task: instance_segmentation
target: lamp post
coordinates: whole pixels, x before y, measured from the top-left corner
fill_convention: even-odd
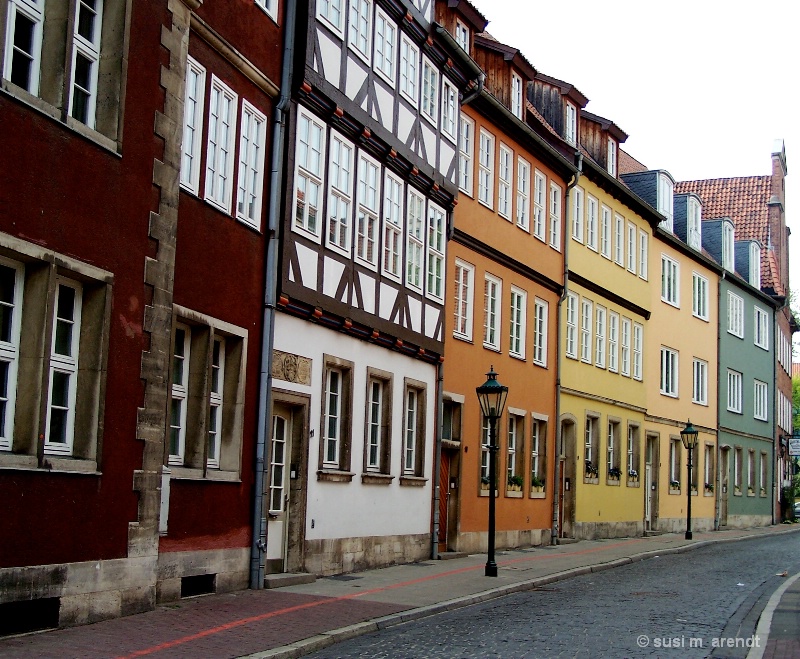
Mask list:
[[[496,459],[498,448],[496,438],[496,422],[502,415],[508,392],[508,388],[497,381],[497,374],[490,365],[490,371],[487,375],[487,381],[476,389],[482,413],[489,421],[489,504],[488,531],[488,556],[485,568],[485,576],[498,577],[498,569],[495,560],[495,503],[496,475]]]
[[[691,527],[691,492],[693,459],[693,453],[694,449],[697,444],[698,435],[698,431],[692,426],[690,421],[687,421],[687,425],[680,433],[683,444],[688,453],[688,460],[687,465],[688,469],[687,498],[687,523],[685,539],[690,540],[693,538]]]

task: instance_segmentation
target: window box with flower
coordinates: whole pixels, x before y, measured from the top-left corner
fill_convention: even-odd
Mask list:
[[[669,492],[672,493],[680,493],[681,487],[680,482],[676,480],[670,480],[669,485]]]
[[[584,482],[587,483],[597,484],[598,482],[599,471],[597,466],[593,464],[590,460],[585,460],[584,477]]]
[[[710,482],[706,482],[704,485],[704,495],[707,496],[713,496],[714,488],[714,484]]]

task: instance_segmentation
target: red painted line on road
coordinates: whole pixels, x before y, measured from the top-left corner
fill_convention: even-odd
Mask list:
[[[331,604],[429,581],[484,568],[484,564],[478,564],[433,575],[429,575],[411,580],[336,597],[331,597],[236,620],[195,633],[117,657],[116,659],[131,659],[152,654],[252,623],[322,605]],[[608,544],[598,547],[557,554],[559,556],[578,556],[637,543],[642,541],[636,539],[612,544]],[[498,565],[507,565],[551,558],[554,555],[547,554],[519,558],[500,562]]]

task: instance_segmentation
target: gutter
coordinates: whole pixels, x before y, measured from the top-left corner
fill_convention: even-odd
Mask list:
[[[294,65],[296,14],[296,2],[286,2],[285,37],[279,100],[274,111],[270,179],[265,274],[265,290],[260,363],[259,395],[253,499],[252,533],[249,588],[254,589],[264,589],[265,567],[262,554],[266,553],[266,517],[264,509],[264,490],[268,467],[266,442],[269,435],[270,413],[272,402],[272,384],[271,367],[274,339],[278,273],[279,223],[285,130],[287,113],[291,98],[292,69]]]
[[[564,256],[563,289],[557,305],[556,340],[556,352],[557,358],[556,369],[556,406],[555,411],[556,435],[556,451],[554,451],[553,470],[553,510],[551,534],[551,545],[557,545],[560,530],[559,525],[559,516],[564,494],[563,483],[558,479],[559,467],[564,460],[557,452],[558,447],[563,445],[562,426],[560,422],[561,406],[561,374],[563,357],[561,347],[561,320],[563,304],[567,297],[569,280],[569,262],[568,258],[569,244],[569,200],[570,192],[578,183],[583,171],[583,156],[580,151],[576,151],[576,170],[572,180],[566,188],[564,206],[563,239]]]
[[[721,498],[723,494],[721,490],[722,478],[721,460],[720,437],[719,431],[721,423],[721,407],[720,402],[721,390],[721,371],[719,359],[722,332],[721,328],[722,288],[722,284],[725,280],[727,276],[727,272],[723,267],[718,283],[717,355],[717,430],[716,473],[714,525],[714,531],[720,530],[720,522]],[[724,495],[728,496],[727,491]]]

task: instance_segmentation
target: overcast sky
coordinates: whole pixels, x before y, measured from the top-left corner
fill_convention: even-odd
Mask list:
[[[790,285],[800,301],[800,227],[794,223],[800,212],[800,33],[795,0],[673,0],[663,3],[634,0],[471,0],[490,22],[486,30],[500,41],[520,49],[539,72],[570,82],[590,99],[586,110],[612,120],[630,136],[621,147],[648,167],[668,170],[677,181],[686,180],[770,174],[773,143],[778,138],[785,140],[788,167],[786,203],[788,225],[792,228]]]

